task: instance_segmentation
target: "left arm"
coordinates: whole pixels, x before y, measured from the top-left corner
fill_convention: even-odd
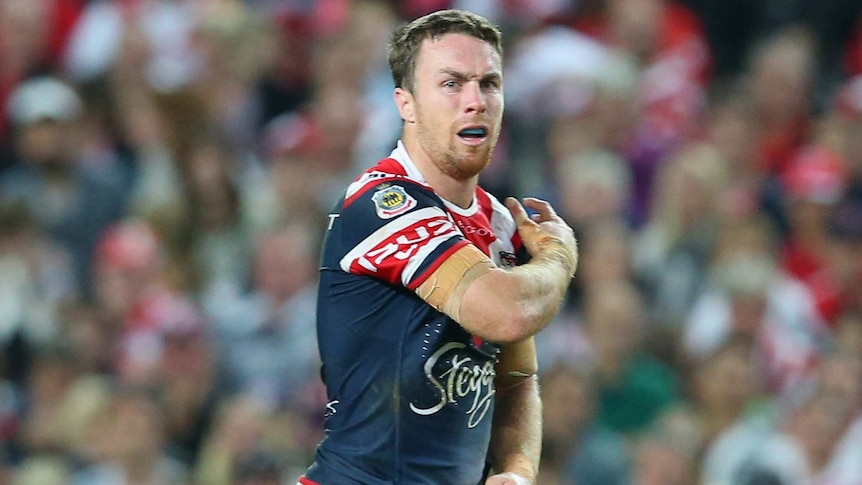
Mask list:
[[[488,478],[485,485],[527,485],[535,483],[540,461],[542,430],[542,410],[538,382],[536,374],[538,370],[534,338],[530,338],[504,346],[501,351],[495,381],[497,390],[490,450],[490,457],[495,475]],[[519,476],[527,481],[519,481]]]

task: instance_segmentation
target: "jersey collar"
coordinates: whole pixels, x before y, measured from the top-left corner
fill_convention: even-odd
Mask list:
[[[391,152],[390,157],[398,162],[404,169],[408,177],[427,185],[426,181],[408,153],[402,141],[398,140],[395,149]],[[476,195],[474,194],[470,206],[466,208],[462,208],[441,197],[440,198],[451,212],[468,217],[478,213],[478,205]]]

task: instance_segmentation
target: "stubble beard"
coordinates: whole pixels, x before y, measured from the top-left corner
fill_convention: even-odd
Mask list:
[[[459,144],[456,139],[450,138],[445,147],[426,128],[425,123],[419,122],[417,128],[417,138],[420,144],[434,165],[444,174],[453,179],[461,181],[468,180],[478,175],[490,162],[492,153],[497,140],[496,132],[488,142],[474,146]]]

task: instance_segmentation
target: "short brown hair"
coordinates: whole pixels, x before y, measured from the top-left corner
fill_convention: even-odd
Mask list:
[[[461,10],[449,9],[434,12],[402,25],[393,32],[388,49],[388,60],[395,86],[412,91],[414,84],[415,61],[422,43],[425,39],[434,38],[450,33],[466,34],[486,42],[492,45],[501,57],[503,52],[501,34],[497,27],[485,18],[479,15]]]

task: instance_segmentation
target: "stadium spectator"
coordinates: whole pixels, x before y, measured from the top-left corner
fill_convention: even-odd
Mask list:
[[[580,234],[581,264],[561,314],[537,338],[540,378],[546,382],[546,454],[539,483],[570,483],[569,471],[589,484],[581,465],[595,435],[611,437],[630,406],[609,401],[608,392],[644,391],[643,423],[625,434],[630,463],[616,470],[632,479],[711,483],[775,483],[788,473],[838,483],[860,483],[860,410],[839,413],[859,379],[851,356],[862,353],[862,244],[862,42],[862,6],[852,1],[634,0],[216,0],[4,0],[0,10],[0,482],[46,485],[166,472],[155,480],[200,485],[222,481],[294,480],[312,459],[326,411],[314,340],[313,271],[329,208],[355,176],[391,152],[402,128],[383,46],[394,25],[441,8],[463,8],[489,17],[504,31],[505,114],[496,151],[480,183],[497,198],[535,196],[550,198]],[[223,418],[218,411],[246,398],[261,400],[247,417]],[[661,419],[674,403],[689,417]],[[118,439],[133,428],[144,430],[127,443]],[[560,403],[593,400],[593,410]],[[122,471],[131,462],[156,464]],[[223,443],[243,444],[225,453]]]

